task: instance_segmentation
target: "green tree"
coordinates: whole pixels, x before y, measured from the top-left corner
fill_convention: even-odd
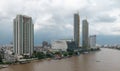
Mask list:
[[[53,56],[53,54],[51,53],[46,53],[46,57],[48,58],[52,58]]]
[[[70,51],[69,50],[68,55],[72,56],[74,53],[73,51]]]
[[[2,61],[2,56],[0,54],[0,64]]]
[[[42,52],[37,52],[37,55],[36,55],[38,59],[42,59],[45,58],[45,54]]]
[[[35,51],[34,50],[32,56],[33,58],[37,57],[37,52]]]
[[[63,52],[64,57],[65,56],[68,56],[68,53],[67,52]]]
[[[58,52],[56,52],[54,53],[60,55],[62,53]]]

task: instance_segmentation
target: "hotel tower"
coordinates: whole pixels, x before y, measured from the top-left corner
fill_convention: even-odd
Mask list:
[[[17,15],[15,19],[14,20],[13,26],[14,30],[13,28],[14,34],[14,41],[13,39],[14,43],[13,41],[14,45],[14,53],[18,55],[32,55],[33,51],[34,43],[34,24],[32,22],[32,18],[28,16],[22,15]]]

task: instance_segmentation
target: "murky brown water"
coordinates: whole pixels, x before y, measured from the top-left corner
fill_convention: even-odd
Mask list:
[[[102,50],[97,52],[93,52],[89,54],[86,54],[82,55],[82,54],[79,56],[75,56],[73,57],[60,60],[46,60],[35,62],[29,63],[29,64],[13,65],[9,66],[8,68],[0,69],[0,71],[120,71],[120,52],[119,50],[109,49],[103,48]]]

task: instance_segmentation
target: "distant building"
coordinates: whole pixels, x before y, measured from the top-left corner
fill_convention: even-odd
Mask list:
[[[45,48],[50,48],[51,46],[47,41],[43,41],[42,43],[42,47]]]
[[[48,50],[52,48],[46,47],[48,48],[43,48],[43,47],[39,45],[40,46],[35,46],[34,49],[34,51],[39,52],[45,52],[50,51]]]
[[[4,60],[5,56],[5,52],[9,50],[9,51],[13,52],[13,45],[9,44],[5,44],[7,45],[3,45],[0,49],[0,55]]]
[[[89,40],[89,36],[88,38],[89,34],[89,28],[88,21],[86,19],[82,21],[82,47],[86,49],[87,48],[89,47],[89,42],[88,44]]]
[[[67,41],[68,49],[66,50],[71,51],[73,51],[79,48],[75,46],[75,42],[73,41]]]
[[[5,51],[3,48],[0,48],[0,56],[3,60]]]
[[[6,50],[4,54],[4,62],[11,62],[12,63],[16,61],[17,59],[15,55],[12,54],[14,53],[9,50]]]
[[[80,30],[80,20],[79,22],[80,18],[79,20],[79,15],[80,14],[76,13],[74,15],[74,40],[76,47],[79,47],[80,41],[80,34],[79,36],[80,32],[79,34]]]
[[[92,49],[96,48],[96,35],[91,35],[89,38],[89,42],[90,48],[94,48]]]
[[[33,51],[34,41],[34,28],[33,30],[34,26],[32,22],[32,18],[24,15],[17,15],[15,19],[14,20],[14,25],[13,23],[14,27],[14,31],[13,29],[14,33],[14,43],[13,41],[14,45],[14,53],[18,55],[22,55],[26,54],[29,55],[27,54],[32,55]]]
[[[66,40],[55,40],[57,41],[53,41],[51,44],[51,48],[57,51],[57,50],[66,51],[67,51],[67,47],[68,48]]]

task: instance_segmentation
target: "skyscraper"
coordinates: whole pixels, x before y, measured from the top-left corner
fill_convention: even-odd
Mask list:
[[[89,47],[89,35],[88,37],[89,33],[88,21],[86,19],[82,21],[82,47],[85,48],[85,49]]]
[[[79,47],[80,39],[79,30],[80,32],[80,20],[79,22],[80,18],[79,20],[79,15],[80,14],[76,13],[74,15],[74,40],[76,47]]]
[[[14,53],[18,55],[27,55],[25,54],[30,55],[33,53],[34,39],[34,24],[32,22],[32,18],[24,15],[17,15],[15,19],[14,20],[14,25],[13,23],[14,29],[13,28],[14,34]]]
[[[89,38],[89,44],[90,48],[91,48],[95,49],[96,47],[96,35],[91,35]]]

